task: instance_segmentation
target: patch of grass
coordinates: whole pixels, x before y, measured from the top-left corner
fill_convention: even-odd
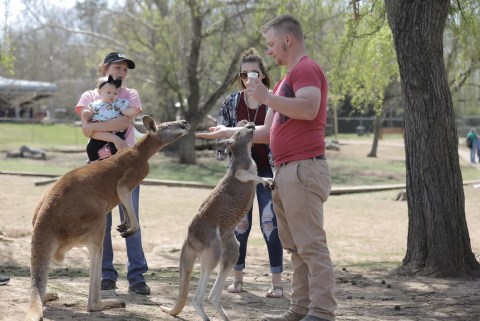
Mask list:
[[[49,162],[45,162],[41,160],[20,159],[10,158],[6,158],[4,159],[0,159],[0,170],[5,171],[37,173],[45,175],[53,175],[60,176],[73,169],[80,166],[80,164],[75,165],[67,166],[56,165]]]
[[[402,161],[398,161],[375,159],[368,159],[365,161],[359,161],[358,159],[350,158],[336,158],[328,161],[331,170],[332,180],[332,184],[338,186],[353,186],[364,185],[387,184],[391,183],[396,184],[405,183],[406,177],[405,163]]]
[[[17,148],[23,145],[47,150],[70,149],[84,150],[87,140],[83,135],[79,127],[66,124],[45,125],[37,124],[17,124],[1,123],[0,128],[0,151],[6,152]],[[405,161],[377,158],[369,158],[359,159],[348,155],[340,157],[328,158],[332,176],[332,185],[337,186],[350,186],[384,184],[395,183],[405,183],[406,177]],[[178,164],[176,156],[166,156],[167,153],[161,153],[150,160],[151,171],[148,178],[199,182],[205,184],[216,185],[226,172],[226,162],[220,162],[216,160],[213,151],[198,153],[197,164],[193,165]],[[75,168],[84,165],[86,158],[85,154],[85,158],[77,157],[76,161],[66,162],[62,159],[45,162],[40,160],[0,158],[0,170],[9,171],[29,172],[53,175],[62,175]],[[475,180],[480,179],[480,171],[461,160],[462,175],[464,180]],[[355,134],[339,134],[338,139],[372,141],[373,135],[359,136]],[[384,140],[401,139],[401,135],[385,135]]]
[[[150,173],[148,177],[158,179],[199,182],[205,184],[216,185],[226,172],[226,162],[218,162],[212,152],[212,156],[210,157],[206,156],[197,158],[197,164],[193,165],[180,164],[176,161],[176,157],[167,161],[162,161],[154,157],[150,160]]]
[[[23,145],[38,148],[49,148],[53,147],[77,145],[84,146],[88,142],[87,138],[83,136],[81,128],[73,125],[66,124],[46,125],[25,123],[25,124],[0,123],[0,136],[2,139],[0,142],[0,150],[7,151],[18,148]]]
[[[477,169],[464,162],[463,164],[461,161],[461,167],[462,177],[464,181],[475,180],[480,180],[480,171]]]
[[[373,141],[374,134],[367,134],[361,135],[349,133],[341,133],[336,136],[336,137],[332,135],[326,137],[326,140],[339,140],[341,141],[342,139],[355,140],[361,141],[368,140]],[[382,140],[396,140],[403,139],[403,135],[399,134],[384,134]]]

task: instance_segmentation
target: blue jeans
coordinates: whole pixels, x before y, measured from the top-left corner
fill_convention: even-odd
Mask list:
[[[259,208],[260,226],[268,251],[271,273],[279,273],[283,272],[283,248],[278,233],[276,216],[273,210],[272,196],[271,191],[267,190],[262,184],[258,184],[256,190],[256,194]],[[248,238],[251,230],[253,203],[252,207],[248,213],[237,226],[234,232],[236,237],[240,244],[240,254],[236,266],[233,268],[238,271],[245,269],[245,261],[247,250],[247,246]],[[273,177],[273,174],[270,168],[267,168],[258,170],[258,175],[262,177]]]
[[[470,159],[471,163],[475,163],[475,160],[477,152],[478,147],[477,146],[477,142],[476,142],[474,143],[473,143],[471,148]],[[480,162],[480,159],[479,160]]]
[[[141,282],[145,282],[143,275],[148,269],[146,259],[143,251],[141,237],[141,230],[139,229],[136,233],[130,236],[125,239],[128,259],[127,264],[127,278],[130,286],[133,286]],[[102,279],[107,279],[115,281],[118,279],[118,273],[113,264],[113,254],[111,234],[112,220],[111,212],[107,214],[107,220],[106,231],[104,240],[102,264]],[[139,218],[139,185],[132,192],[133,205],[136,213],[137,221]],[[123,210],[119,206],[121,219],[123,222],[124,216]]]

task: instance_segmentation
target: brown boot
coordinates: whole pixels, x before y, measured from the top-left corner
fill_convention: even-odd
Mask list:
[[[279,315],[265,315],[262,320],[263,321],[299,321],[306,316],[306,315],[294,312],[294,311],[289,310]]]

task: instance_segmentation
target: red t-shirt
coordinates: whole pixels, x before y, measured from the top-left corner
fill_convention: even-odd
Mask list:
[[[295,92],[301,88],[309,86],[313,86],[319,88],[321,92],[321,98],[319,111],[315,119],[311,120],[302,120],[292,119],[280,113],[275,112],[271,129],[270,130],[270,145],[275,165],[277,166],[291,161],[302,160],[325,154],[325,129],[327,114],[327,97],[328,87],[327,80],[320,66],[314,61],[305,55],[294,67],[274,88],[274,95],[289,97],[295,97]]]

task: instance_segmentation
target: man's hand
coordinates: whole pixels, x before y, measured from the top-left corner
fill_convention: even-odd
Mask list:
[[[246,88],[248,95],[252,97],[258,102],[261,104],[266,104],[266,102],[268,98],[271,94],[268,89],[261,81],[261,79],[255,78],[251,78],[246,84]]]

